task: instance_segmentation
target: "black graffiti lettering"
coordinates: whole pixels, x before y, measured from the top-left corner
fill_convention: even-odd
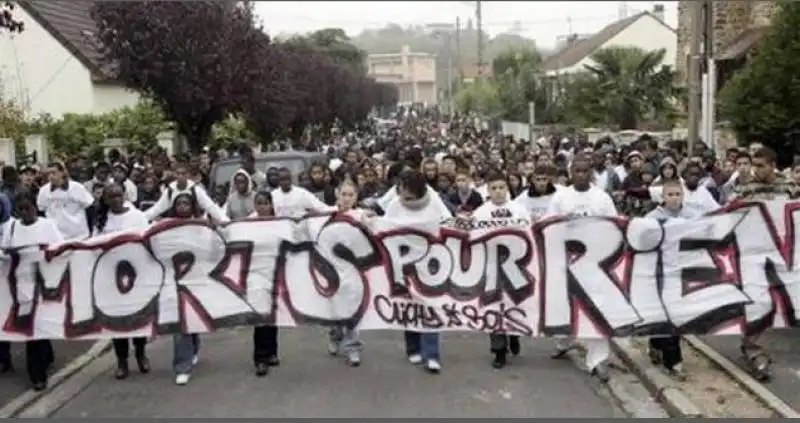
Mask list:
[[[519,304],[533,295],[535,282],[527,267],[532,257],[532,246],[523,233],[509,231],[489,238],[485,241],[487,250],[486,283],[485,292],[481,300],[482,306],[502,301],[502,292],[506,292],[514,304]]]
[[[411,330],[416,329],[440,329],[445,326],[445,322],[440,315],[436,308],[413,302],[399,300],[395,300],[383,295],[376,295],[373,300],[373,305],[378,316],[384,323],[391,324],[395,324]]]
[[[630,251],[630,263],[625,269],[625,278],[628,282],[629,296],[634,307],[638,310],[642,320],[637,326],[635,333],[672,333],[675,329],[668,317],[661,299],[662,280],[659,276],[663,270],[660,250],[665,234],[663,224],[653,219],[637,219],[629,220],[625,233],[627,245]]]
[[[446,232],[441,240],[414,234],[396,234],[383,238],[390,260],[391,273],[395,280],[410,280],[417,291],[427,297],[449,296],[460,301],[468,301],[478,297],[482,306],[502,302],[504,292],[516,305],[533,296],[535,281],[528,269],[533,253],[533,248],[525,232],[521,229],[508,229],[472,240],[462,233]],[[401,277],[397,271],[398,266],[403,269]],[[399,291],[393,290],[394,295]]]
[[[452,298],[461,301],[469,301],[479,296],[483,291],[483,287],[486,281],[485,274],[485,270],[487,266],[487,260],[486,247],[485,243],[479,242],[472,243],[468,240],[460,237],[448,237],[445,241],[445,245],[452,254],[454,263],[451,269],[449,281],[449,292]]]
[[[684,223],[680,230],[668,231],[661,246],[662,262],[664,267],[672,271],[662,273],[661,297],[667,313],[673,325],[683,332],[707,331],[724,322],[743,314],[742,306],[750,302],[750,298],[732,283],[721,280],[719,267],[711,255],[711,250],[731,241],[731,235],[741,220],[741,216],[733,213],[711,216]],[[701,308],[697,304],[704,304]]]
[[[544,228],[537,228],[543,238],[553,240],[542,246],[543,250],[545,274],[542,310],[542,331],[549,335],[567,335],[579,330],[577,319],[573,319],[573,306],[583,310],[602,335],[632,331],[642,319],[628,299],[626,293],[611,278],[609,268],[616,262],[624,247],[623,231],[610,219],[585,218],[577,220],[564,220],[544,224]]]
[[[361,319],[370,304],[371,293],[366,274],[373,267],[380,264],[379,248],[365,228],[343,216],[307,218],[307,224],[315,235],[302,251],[294,251],[287,257],[286,266],[291,269],[308,269],[308,275],[293,273],[290,279],[285,280],[286,304],[296,319],[319,323],[340,324],[355,326]],[[309,289],[308,280],[313,282],[314,289]]]
[[[793,285],[800,281],[790,265],[790,247],[781,239],[776,229],[772,216],[793,222],[793,213],[784,213],[784,210],[771,215],[764,204],[753,204],[725,214],[724,216],[740,213],[744,216],[734,230],[736,267],[738,271],[742,290],[747,297],[760,300],[749,302],[745,307],[747,332],[759,332],[774,324],[777,310],[776,305],[780,305],[791,325],[798,319],[795,314],[797,298],[788,294],[786,289],[798,290]],[[788,234],[787,239],[792,239],[794,234]]]
[[[427,255],[428,249],[428,240],[426,236],[420,233],[404,233],[400,235],[391,235],[382,238],[381,242],[389,258],[387,265],[389,268],[390,286],[391,291],[394,296],[406,296],[410,294],[406,285],[406,276],[413,273],[413,264]]]
[[[243,256],[246,260],[241,266],[247,302],[258,316],[256,323],[274,324],[276,320],[277,302],[278,295],[277,282],[279,275],[281,252],[284,244],[292,242],[292,226],[281,220],[250,220],[231,223],[223,228],[223,234],[228,243],[238,243],[249,250],[249,254]],[[261,237],[252,235],[267,232],[270,236]]]
[[[158,298],[163,278],[163,269],[142,243],[131,242],[114,245],[99,255],[91,277],[93,291],[92,295],[95,299],[96,321],[106,328],[116,331],[128,331],[138,329],[150,323],[158,308]]]
[[[205,223],[201,222],[188,221],[176,223],[167,231],[163,231],[149,237],[149,244],[154,256],[159,260],[164,270],[158,302],[158,331],[163,332],[171,332],[176,330],[175,325],[179,323],[183,332],[200,332],[223,326],[228,326],[250,320],[256,312],[244,299],[246,294],[239,284],[217,277],[229,260],[228,246],[221,234]],[[199,244],[202,248],[192,247]]]

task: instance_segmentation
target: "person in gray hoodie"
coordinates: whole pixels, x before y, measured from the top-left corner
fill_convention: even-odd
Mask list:
[[[223,206],[223,210],[228,217],[232,220],[245,218],[251,215],[255,209],[254,207],[255,191],[255,184],[246,170],[240,169],[234,175],[232,179],[230,193],[225,205]]]
[[[669,374],[681,380],[685,379],[682,364],[681,337],[677,335],[650,336],[648,354],[653,365],[663,365]],[[672,219],[696,219],[702,215],[694,209],[683,207],[683,187],[678,179],[668,179],[663,181],[662,203],[644,217],[655,219],[662,222]]]

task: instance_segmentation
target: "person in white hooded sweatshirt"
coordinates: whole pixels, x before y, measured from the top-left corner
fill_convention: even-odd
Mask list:
[[[384,209],[384,217],[400,223],[410,224],[431,223],[437,224],[452,217],[452,214],[436,192],[430,192],[424,173],[414,170],[406,170],[401,173],[397,193],[397,197],[390,201]],[[441,372],[439,334],[435,332],[422,333],[406,329],[405,334],[406,351],[409,362],[416,365],[424,363],[426,370],[431,373],[437,373]],[[397,283],[403,283],[402,274],[391,275]]]
[[[50,181],[39,190],[36,202],[39,210],[43,212],[46,217],[54,222],[65,240],[79,240],[88,238],[92,232],[87,217],[87,208],[94,203],[94,198],[84,185],[71,179],[62,163],[57,162],[50,165],[47,170]]]
[[[612,217],[618,214],[612,198],[603,190],[591,184],[592,174],[591,161],[583,157],[576,157],[571,166],[571,175],[572,185],[560,189],[556,191],[550,203],[547,215],[571,217]],[[585,360],[587,368],[593,376],[604,382],[608,381],[609,375],[607,366],[610,355],[610,340],[603,338],[582,340],[587,350]],[[552,358],[564,358],[573,345],[572,340],[567,338],[556,338],[557,351]]]
[[[517,202],[510,199],[508,194],[509,189],[506,177],[500,172],[489,174],[487,179],[488,195],[488,201],[476,209],[472,216],[475,221],[486,221],[508,219],[530,219],[530,212]],[[490,348],[495,357],[492,363],[493,367],[497,369],[503,368],[506,364],[507,352],[515,356],[519,355],[521,349],[519,336],[502,333],[491,333],[490,338]]]
[[[527,210],[532,218],[537,219],[544,215],[548,210],[557,188],[552,182],[554,170],[548,166],[540,166],[535,169],[528,188],[517,197],[513,201]]]
[[[96,222],[93,235],[97,236],[121,231],[143,229],[148,227],[149,223],[144,213],[133,206],[125,199],[125,191],[122,185],[118,183],[111,183],[104,187],[100,205],[97,211]],[[134,346],[134,354],[140,373],[145,374],[150,372],[150,364],[145,352],[147,337],[137,337],[135,338],[116,338],[112,340],[113,349],[117,360],[117,369],[114,377],[120,380],[126,379],[129,375],[129,368],[128,364],[130,344],[132,342]]]
[[[230,221],[222,209],[209,197],[205,189],[200,185],[190,180],[187,166],[184,164],[178,164],[175,169],[176,180],[167,185],[156,203],[144,213],[150,222],[173,208],[174,200],[179,194],[187,194],[194,198],[200,208],[211,217],[214,222],[219,223],[224,223]]]

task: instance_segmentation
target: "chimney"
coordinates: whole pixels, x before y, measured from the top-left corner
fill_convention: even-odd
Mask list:
[[[653,7],[652,13],[655,17],[663,22],[664,20],[665,22],[665,12],[664,5],[662,4],[655,4]]]

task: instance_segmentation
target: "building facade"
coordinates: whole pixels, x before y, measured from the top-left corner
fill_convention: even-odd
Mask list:
[[[40,1],[19,1],[20,7],[15,9],[15,18],[24,22],[24,32],[18,33],[0,32],[0,95],[3,99],[14,101],[31,117],[46,113],[58,119],[66,113],[101,114],[123,107],[136,105],[139,100],[138,94],[125,88],[108,75],[99,60],[99,55],[93,45],[92,38],[95,25],[89,14],[92,1],[78,0],[67,2]]]
[[[776,1],[729,0],[725,1],[716,0],[712,2],[711,25],[713,29],[713,54],[717,60],[731,60],[747,53],[761,38],[769,26],[777,8]],[[679,1],[678,10],[678,16],[676,68],[685,82],[688,71],[689,56],[691,41],[693,1]]]
[[[379,82],[395,84],[398,89],[400,102],[437,104],[436,63],[436,56],[432,54],[411,52],[406,44],[399,53],[370,54],[367,58],[367,65],[368,73]]]

